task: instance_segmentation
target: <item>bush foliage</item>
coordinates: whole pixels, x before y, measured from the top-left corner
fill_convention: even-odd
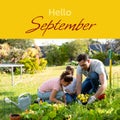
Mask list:
[[[109,64],[109,57],[107,52],[96,52],[95,54],[91,55],[91,58],[100,60],[101,61],[105,64],[106,64],[105,62],[108,58],[108,63],[107,64]],[[113,52],[112,55],[112,60],[113,64],[118,65],[119,65],[120,61],[120,55]]]
[[[5,44],[0,44],[0,63],[5,64],[5,63],[9,64],[7,63],[12,64],[20,64],[18,63],[24,64],[24,72],[27,73],[34,73],[38,71],[40,71],[44,69],[45,69],[46,65],[47,65],[47,61],[46,60],[42,58],[42,55],[40,49],[34,48],[28,48],[24,50],[22,49],[9,46],[7,43],[3,43]],[[10,72],[10,68],[0,68],[1,71],[4,72]],[[20,72],[20,71],[17,67],[15,68],[14,69],[15,74],[21,73]]]
[[[113,89],[106,91],[106,98],[102,100],[97,100],[92,104],[90,104],[82,105],[76,102],[68,105],[60,104],[49,104],[44,102],[40,104],[32,104],[29,109],[24,112],[21,113],[21,119],[24,120],[59,120],[119,120],[120,118],[120,114],[119,101],[120,97],[119,92],[120,89]]]
[[[32,74],[38,71],[40,71],[44,69],[45,69],[47,62],[45,59],[41,58],[42,59],[32,58],[25,58],[21,60],[20,59],[19,63],[24,64],[25,68],[24,66],[24,72],[27,73],[31,73]],[[40,64],[39,62],[40,59]]]
[[[65,43],[60,46],[55,45],[51,45],[47,47],[46,47],[45,51],[46,55],[46,58],[48,62],[48,65],[62,65],[66,63],[67,62],[69,62],[73,60],[76,60],[76,57],[81,53],[89,52],[88,51],[88,40],[74,40],[76,41],[68,42]]]

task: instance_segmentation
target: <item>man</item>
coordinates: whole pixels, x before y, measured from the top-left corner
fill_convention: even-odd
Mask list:
[[[77,70],[77,74],[76,78],[77,80],[76,89],[77,95],[81,93],[85,94],[87,93],[89,94],[94,93],[94,95],[89,98],[88,103],[88,104],[93,103],[102,93],[103,95],[103,93],[107,87],[107,74],[104,66],[102,62],[96,59],[90,59],[87,54],[81,54],[77,57],[78,65]],[[86,78],[83,82],[82,84],[82,75],[83,73],[86,77]]]

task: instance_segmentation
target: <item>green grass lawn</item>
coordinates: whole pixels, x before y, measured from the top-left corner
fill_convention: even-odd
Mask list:
[[[55,77],[59,77],[62,72],[63,71],[64,71],[66,66],[56,66],[54,67],[48,67],[43,71],[39,73],[33,74],[23,74],[22,77],[22,81],[16,85],[15,86],[11,86],[11,75],[9,74],[0,74],[0,120],[5,120],[9,119],[9,114],[12,113],[17,113],[21,112],[18,108],[11,104],[7,104],[4,102],[4,98],[7,97],[11,98],[12,100],[17,102],[17,99],[19,95],[25,92],[29,92],[32,96],[32,103],[37,97],[37,89],[42,83],[43,82],[51,78]],[[113,66],[112,69],[112,86],[118,88],[120,87],[120,76],[119,72],[120,70],[120,66]],[[19,81],[20,77],[19,75],[15,75],[14,78],[15,82]],[[107,68],[107,72],[109,73],[109,67],[105,67]],[[74,75],[75,76],[76,72]]]

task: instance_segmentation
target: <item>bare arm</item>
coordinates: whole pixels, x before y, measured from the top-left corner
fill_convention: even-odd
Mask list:
[[[76,85],[76,89],[77,95],[81,93],[81,88],[82,90],[81,86],[82,88],[81,84],[82,86],[82,75],[78,75],[77,73],[76,79],[77,81]]]
[[[55,90],[52,90],[52,92],[49,99],[50,99],[50,101],[57,103],[64,103],[61,101],[56,99],[56,97],[55,97],[57,93],[57,90],[53,89]]]
[[[95,94],[96,95],[94,95],[97,99],[99,95],[102,94],[107,87],[107,80],[105,78],[105,74],[101,74],[100,73],[99,78],[101,85],[98,90]]]

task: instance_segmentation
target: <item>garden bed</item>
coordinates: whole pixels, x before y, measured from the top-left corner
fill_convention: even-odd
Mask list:
[[[44,102],[41,104],[35,104],[31,105],[29,110],[25,110],[27,111],[21,113],[21,119],[24,120],[59,120],[119,120],[120,118],[120,110],[119,106],[120,102],[119,103],[120,95],[119,96],[120,89],[116,89],[118,90],[110,90],[107,92],[106,99],[101,100],[94,102],[96,103],[90,104],[82,105],[76,102],[68,105],[67,106],[62,104],[49,104]]]

